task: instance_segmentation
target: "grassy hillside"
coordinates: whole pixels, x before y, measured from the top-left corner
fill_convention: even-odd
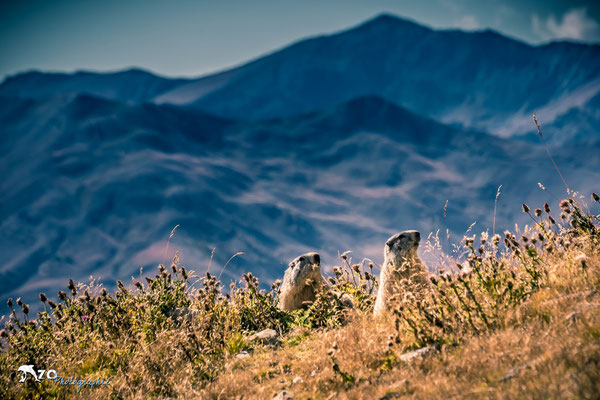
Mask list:
[[[366,262],[356,264],[344,253],[330,280],[333,288],[353,296],[355,307],[347,310],[334,291],[323,291],[308,308],[290,313],[277,310],[278,282],[269,291],[261,290],[256,278],[248,272],[240,283],[226,288],[212,272],[195,273],[182,267],[176,257],[170,267],[160,266],[155,276],[125,285],[119,281],[117,293],[107,293],[97,281],[86,284],[71,282],[55,299],[39,294],[45,311],[33,316],[20,300],[9,301],[9,314],[2,321],[0,363],[0,398],[146,398],[267,399],[284,390],[295,399],[372,399],[473,397],[478,398],[595,398],[600,392],[600,238],[597,195],[588,203],[574,192],[555,209],[546,204],[539,209],[522,208],[532,219],[531,225],[498,235],[466,236],[449,255],[441,253],[438,237],[429,237],[424,250],[438,255],[437,272],[424,292],[408,293],[398,300],[392,314],[377,319],[371,315],[377,284],[376,267]],[[89,386],[61,385],[47,379],[37,382],[31,377],[21,384],[18,366],[34,365],[36,369],[52,369],[65,378],[110,380],[110,385]],[[276,330],[278,338],[267,344],[251,338],[250,334],[269,328]],[[429,350],[410,360],[405,353],[425,347]]]

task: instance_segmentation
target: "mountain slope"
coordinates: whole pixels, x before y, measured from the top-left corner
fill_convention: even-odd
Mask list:
[[[524,110],[530,111],[561,100],[570,93],[586,88],[593,93],[600,91],[600,47],[568,43],[557,43],[536,47],[527,45],[492,32],[436,31],[399,18],[384,15],[352,29],[337,34],[305,40],[236,69],[212,91],[200,91],[194,105],[210,112],[231,117],[256,119],[297,114],[326,107],[363,95],[378,95],[419,114],[482,128],[492,128],[507,117]],[[167,92],[159,97],[158,101],[182,103],[174,93],[172,98]],[[190,104],[189,92],[185,103]],[[548,114],[546,121],[555,116]],[[496,126],[496,130],[501,131],[502,126]]]
[[[311,250],[321,251],[326,269],[334,263],[337,252],[352,249],[357,257],[367,257],[381,263],[381,243],[398,230],[413,228],[426,232],[445,227],[458,236],[476,219],[480,230],[490,227],[494,194],[499,184],[504,184],[497,224],[498,229],[517,215],[520,202],[547,200],[534,184],[538,181],[560,193],[559,182],[541,147],[494,137],[484,133],[446,125],[414,114],[378,97],[362,97],[310,114],[257,122],[228,121],[181,107],[125,104],[80,94],[44,100],[4,99],[0,102],[1,150],[0,168],[7,172],[2,184],[0,251],[5,261],[0,272],[2,297],[19,295],[31,300],[39,290],[56,291],[67,277],[84,280],[91,274],[107,282],[139,275],[139,266],[148,267],[164,261],[179,249],[185,265],[202,273],[207,266],[214,247],[213,271],[220,269],[231,255],[239,251],[246,253],[232,261],[222,277],[237,280],[242,271],[251,271],[266,282],[281,277],[287,263],[298,254]],[[560,153],[555,156],[570,184],[584,191],[599,180],[600,161],[593,157],[594,147],[564,149],[562,154],[581,154],[581,158],[569,165]],[[175,224],[180,226],[166,254],[166,238]],[[441,215],[445,200],[449,200],[446,219]],[[585,177],[573,172],[586,169]]]
[[[44,98],[67,93],[85,93],[120,101],[167,103],[182,106],[192,106],[210,113],[235,119],[256,120],[296,115],[329,107],[362,96],[379,96],[411,111],[440,121],[460,124],[503,136],[522,134],[534,130],[530,117],[534,110],[545,124],[576,113],[600,92],[600,46],[561,42],[540,46],[531,46],[491,31],[465,32],[454,30],[434,30],[394,16],[382,15],[361,25],[339,33],[307,39],[230,70],[194,80],[160,78],[143,71],[133,70],[110,74],[78,73],[73,75],[29,73],[7,79],[0,87],[0,96]],[[594,117],[593,126],[600,120]]]
[[[32,98],[37,99],[70,94],[87,94],[108,99],[122,101],[145,102],[154,97],[188,82],[188,80],[163,78],[139,69],[131,69],[112,73],[98,73],[82,71],[73,74],[61,73],[44,73],[35,71],[23,73],[7,78],[0,86],[0,96],[5,97]]]

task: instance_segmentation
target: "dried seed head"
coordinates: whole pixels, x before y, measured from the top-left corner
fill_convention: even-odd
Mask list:
[[[358,264],[354,264],[353,266],[352,264],[352,269],[354,272],[359,273],[360,271],[360,266]]]
[[[563,199],[559,204],[559,206],[564,212],[564,210],[569,208],[569,201],[567,199]]]
[[[141,283],[142,282],[140,282],[136,280],[134,283],[134,287],[135,286],[139,289],[141,290],[143,287]]]
[[[58,298],[62,301],[66,300],[66,292],[64,291],[59,291],[58,294]]]
[[[9,298],[7,302],[7,306],[11,308],[13,307],[13,302],[12,298]]]
[[[25,315],[27,315],[29,312],[29,306],[27,304],[23,304],[22,306],[22,310]]]
[[[592,197],[593,201],[600,202],[600,196],[597,194],[596,193],[592,193]]]
[[[57,307],[56,303],[52,302],[54,301],[48,300],[48,303],[51,308],[54,309]]]
[[[548,218],[551,223],[551,224],[555,225],[556,223],[556,222],[552,216],[550,215],[548,215]]]
[[[538,208],[537,207],[534,211],[534,213],[536,217],[540,217],[542,213],[542,210]]]
[[[47,298],[45,294],[44,293],[40,293],[39,296],[41,302],[45,303],[47,300]]]
[[[16,300],[17,305],[22,306],[23,304],[23,303],[20,297]]]
[[[522,205],[522,210],[524,213],[528,213],[530,209],[524,202]]]
[[[547,213],[551,212],[550,211],[550,207],[548,203],[546,202],[544,205],[544,211]]]
[[[70,279],[69,278],[68,287],[71,290],[75,290],[75,286],[73,281],[74,280]]]

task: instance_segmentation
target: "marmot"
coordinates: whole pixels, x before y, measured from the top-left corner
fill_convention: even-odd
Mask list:
[[[308,301],[315,301],[318,290],[323,286],[328,284],[321,275],[320,266],[320,256],[316,253],[307,253],[296,258],[289,264],[289,268],[285,272],[280,290],[278,307],[282,310],[287,311],[292,311],[301,307],[303,302]]]
[[[418,257],[417,252],[420,240],[420,233],[415,230],[411,230],[398,233],[391,237],[386,242],[384,252],[385,258],[380,275],[378,292],[376,302],[374,308],[374,314],[379,315],[388,310],[394,297],[402,293],[403,289],[415,289],[426,284],[427,271],[424,265]]]

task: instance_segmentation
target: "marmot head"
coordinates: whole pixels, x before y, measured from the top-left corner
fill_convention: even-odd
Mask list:
[[[292,280],[295,282],[299,282],[300,279],[304,279],[311,278],[311,275],[320,275],[320,258],[319,253],[307,253],[300,256],[293,260],[289,265],[293,278]]]
[[[416,256],[416,252],[418,248],[420,240],[420,232],[415,230],[408,230],[395,234],[386,241],[385,248],[385,258],[401,256],[403,258]]]

